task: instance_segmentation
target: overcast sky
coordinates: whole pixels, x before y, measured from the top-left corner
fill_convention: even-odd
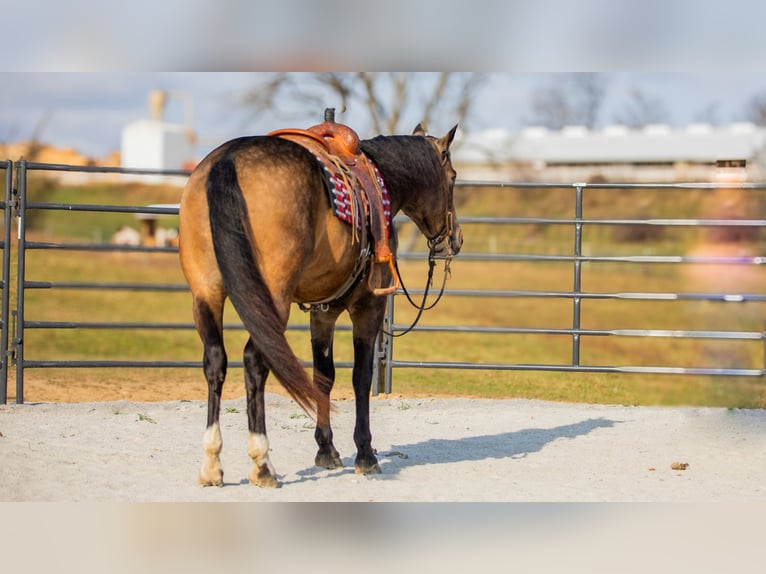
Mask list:
[[[87,73],[43,73],[0,73],[0,141],[14,141],[30,138],[38,129],[41,141],[63,147],[73,147],[87,155],[101,157],[112,151],[119,150],[121,129],[128,123],[148,117],[148,92],[154,88],[190,95],[193,105],[194,128],[200,137],[200,154],[229,138],[244,134],[262,133],[283,126],[285,120],[274,118],[253,120],[247,109],[237,102],[243,91],[256,84],[257,72],[126,73],[101,72]],[[719,123],[742,121],[747,102],[753,95],[766,92],[766,74],[749,72],[641,73],[612,72],[607,74],[607,93],[599,123],[605,125],[613,122],[631,89],[636,88],[662,102],[667,111],[670,123],[681,125],[698,121],[707,109]],[[536,90],[554,84],[562,78],[555,73],[504,73],[491,73],[478,102],[472,129],[502,128],[515,132],[531,122],[530,96]],[[166,109],[166,119],[179,123],[184,121],[184,99],[180,97],[170,99]],[[452,118],[444,118],[444,125],[431,126],[433,132],[445,131],[451,127]],[[316,122],[321,121],[322,110],[317,110]]]

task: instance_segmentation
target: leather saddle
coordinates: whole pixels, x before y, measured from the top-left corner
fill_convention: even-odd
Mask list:
[[[328,167],[335,166],[343,170],[353,186],[361,192],[366,200],[366,208],[368,212],[369,230],[373,241],[374,251],[368,275],[368,286],[375,295],[387,295],[395,293],[401,284],[394,263],[394,256],[389,247],[389,222],[384,210],[383,195],[374,167],[359,147],[359,138],[354,130],[343,124],[336,123],[333,118],[334,114],[326,112],[324,122],[306,129],[289,128],[272,131],[268,135],[288,139],[305,147]],[[388,266],[393,278],[392,284],[387,287],[382,287],[381,265]]]

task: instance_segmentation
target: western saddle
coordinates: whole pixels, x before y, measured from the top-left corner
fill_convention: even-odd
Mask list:
[[[346,125],[334,122],[334,108],[327,108],[325,112],[324,122],[306,129],[289,128],[272,131],[268,135],[288,139],[306,148],[328,167],[334,166],[342,171],[350,186],[354,186],[366,199],[369,222],[369,229],[374,245],[374,254],[368,275],[368,286],[375,295],[391,295],[399,288],[400,282],[394,261],[394,256],[389,247],[389,222],[384,212],[383,193],[373,166],[366,156],[359,148],[359,138],[355,131]],[[387,265],[393,277],[392,284],[387,287],[380,286],[382,281],[380,265]]]

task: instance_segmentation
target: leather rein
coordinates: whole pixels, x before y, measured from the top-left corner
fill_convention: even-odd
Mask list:
[[[418,323],[424,311],[427,311],[435,307],[443,296],[447,279],[451,275],[450,266],[452,256],[449,255],[444,258],[445,262],[443,281],[436,299],[429,305],[426,304],[430,289],[433,283],[433,276],[436,263],[436,258],[432,250],[430,251],[428,258],[429,267],[426,285],[423,293],[423,297],[419,305],[414,301],[407,289],[398,268],[398,259],[395,263],[397,272],[399,274],[401,287],[408,301],[418,312],[411,325],[404,330],[398,333],[389,332],[381,327],[381,332],[386,335],[392,337],[400,337],[408,333],[414,329]]]

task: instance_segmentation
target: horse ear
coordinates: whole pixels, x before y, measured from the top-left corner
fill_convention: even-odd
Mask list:
[[[454,138],[458,126],[457,124],[445,135],[439,139],[439,145],[442,150],[447,150],[451,144]]]
[[[426,130],[422,123],[421,121],[414,129],[412,135],[417,136],[426,136]]]

